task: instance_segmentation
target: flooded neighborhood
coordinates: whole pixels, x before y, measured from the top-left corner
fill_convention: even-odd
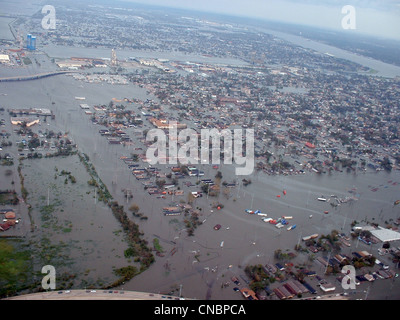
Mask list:
[[[85,22],[81,22],[82,8],[56,0],[58,25],[55,30],[42,31],[40,5],[34,3],[31,15],[14,19],[0,17],[12,33],[2,37],[0,49],[1,186],[0,191],[0,284],[2,298],[22,297],[26,294],[42,293],[43,266],[52,265],[57,272],[56,290],[62,296],[77,290],[107,294],[135,291],[178,298],[215,300],[358,299],[396,300],[400,298],[399,271],[400,245],[400,141],[398,128],[400,105],[400,65],[388,64],[377,59],[359,60],[356,53],[326,52],[326,45],[303,40],[304,45],[265,26],[245,25],[243,21],[171,10],[166,12],[127,3],[125,10],[117,6],[85,5]],[[235,130],[243,132],[238,145],[243,158],[253,150],[251,174],[236,174],[245,164],[236,162],[229,143],[235,143]],[[167,139],[165,156],[158,150],[159,163],[151,163],[150,148],[162,142],[151,134],[160,131]],[[36,35],[36,42],[26,49],[27,33]],[[176,149],[193,161],[176,157],[172,150],[175,143]],[[253,133],[254,143],[250,150],[245,131]],[[195,142],[182,138],[183,132],[191,132]],[[349,267],[355,272],[353,279],[342,271]],[[203,133],[216,132],[209,141],[204,139]],[[135,38],[127,36],[133,29]]]

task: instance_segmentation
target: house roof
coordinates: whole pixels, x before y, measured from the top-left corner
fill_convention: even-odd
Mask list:
[[[11,211],[5,213],[5,218],[8,219],[14,219],[16,217],[15,212]]]

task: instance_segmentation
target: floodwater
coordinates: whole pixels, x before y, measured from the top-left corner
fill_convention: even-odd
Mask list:
[[[103,203],[98,201],[93,187],[89,187],[88,182],[91,178],[76,154],[75,156],[48,158],[37,160],[24,160],[22,171],[25,177],[24,183],[29,193],[27,202],[32,206],[31,215],[34,231],[26,236],[32,241],[31,250],[36,255],[44,255],[46,263],[55,266],[58,277],[65,273],[75,275],[74,286],[82,288],[87,286],[98,287],[111,283],[119,278],[113,274],[113,268],[124,267],[129,264],[122,251],[128,248],[124,238],[124,233],[119,223],[114,218],[110,209]],[[71,182],[68,175],[61,175],[62,170],[68,171],[76,179],[76,183]],[[50,244],[56,248],[56,252],[53,252],[43,239],[50,239]],[[49,205],[54,208],[47,213],[41,211]]]
[[[318,52],[326,54],[327,53],[336,57],[354,62],[372,69],[378,72],[374,75],[391,78],[395,77],[400,76],[400,67],[393,65],[371,58],[354,53],[332,46],[316,41],[311,40],[303,37],[285,33],[273,30],[261,28],[256,28],[259,30],[265,32],[294,44],[317,51]]]
[[[13,39],[13,36],[10,30],[9,25],[10,23],[14,21],[14,19],[10,18],[0,17],[0,39],[9,40]]]
[[[108,104],[114,97],[118,99],[126,98],[153,99],[145,90],[132,85],[92,84],[77,81],[66,74],[40,80],[0,84],[0,91],[8,94],[0,97],[0,103],[5,109],[12,108],[44,107],[52,110],[57,118],[42,124],[36,129],[68,132],[80,150],[90,157],[101,179],[105,183],[115,199],[127,209],[134,202],[148,219],[144,221],[132,217],[144,233],[144,238],[151,244],[154,238],[158,238],[164,250],[165,257],[156,257],[156,262],[147,270],[124,285],[123,289],[164,293],[181,290],[183,296],[202,299],[241,299],[240,294],[232,290],[233,284],[222,290],[221,285],[229,280],[232,275],[242,275],[247,264],[272,262],[275,249],[292,250],[302,237],[315,233],[326,234],[334,229],[349,233],[351,222],[365,220],[382,224],[398,218],[400,206],[393,206],[393,202],[398,198],[400,189],[400,172],[394,172],[338,173],[327,175],[270,176],[260,173],[255,173],[249,177],[253,182],[246,187],[241,184],[230,191],[229,198],[222,194],[218,198],[206,197],[196,199],[193,206],[201,210],[200,220],[204,223],[196,229],[193,237],[187,236],[182,216],[163,216],[162,207],[179,202],[180,197],[161,199],[149,195],[119,158],[135,152],[134,147],[141,146],[137,140],[132,148],[110,144],[97,132],[102,128],[91,123],[90,116],[85,115],[79,104]],[[103,275],[114,265],[118,266],[126,262],[119,257],[127,246],[120,237],[111,232],[119,229],[117,223],[110,211],[103,209],[101,205],[95,206],[92,194],[77,201],[86,188],[87,176],[79,168],[76,157],[59,160],[34,160],[24,170],[28,191],[37,190],[31,194],[45,201],[49,184],[54,183],[54,167],[71,171],[79,178],[76,191],[70,186],[57,185],[56,191],[65,209],[59,217],[61,225],[71,220],[72,229],[70,233],[52,234],[52,241],[60,241],[62,237],[67,235],[77,241],[74,268],[84,271],[90,269],[104,279],[112,279],[111,270],[109,277]],[[289,215],[294,217],[290,224],[297,224],[296,230],[288,231],[263,222],[260,217],[245,213],[245,209],[261,210],[273,218]],[[235,176],[231,165],[221,165],[222,181],[231,182],[236,179],[240,183],[242,177]],[[329,203],[316,200],[321,196],[333,199],[334,195],[340,198],[353,197],[351,201],[334,208]],[[180,180],[180,185],[183,190],[199,191],[196,187],[183,187],[183,182],[189,180],[195,185],[196,177]],[[205,177],[214,178],[216,171],[209,166],[203,166]],[[371,289],[369,294],[370,298],[379,297],[383,290]],[[124,196],[124,190],[130,190],[134,198],[127,201]],[[221,210],[216,210],[211,206],[220,201],[225,207]],[[81,259],[78,253],[86,250],[88,259]],[[361,250],[371,250],[361,242],[357,247]],[[218,222],[223,227],[217,231],[213,228]],[[75,100],[75,96],[86,97],[85,101]],[[134,129],[126,129],[132,139]],[[354,250],[354,246],[344,250],[344,254]],[[138,108],[133,104],[126,104],[127,108]],[[397,281],[393,290],[400,292]]]

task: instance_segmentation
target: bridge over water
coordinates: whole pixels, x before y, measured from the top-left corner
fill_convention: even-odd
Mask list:
[[[6,77],[0,78],[0,82],[22,81],[33,80],[34,80],[48,77],[62,74],[78,72],[79,71],[57,71],[53,72],[49,72],[31,75],[20,76]]]

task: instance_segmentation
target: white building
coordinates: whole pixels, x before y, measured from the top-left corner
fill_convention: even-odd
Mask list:
[[[3,63],[10,62],[10,60],[9,55],[4,54],[0,54],[0,63]]]
[[[383,242],[389,241],[393,241],[400,240],[400,233],[392,230],[391,229],[387,229],[380,227],[379,228],[379,229],[372,230],[370,231],[374,237],[375,236],[378,239]]]
[[[330,283],[323,283],[325,284],[320,284],[321,291],[322,289],[325,292],[330,292],[335,290],[336,288],[335,286]]]

